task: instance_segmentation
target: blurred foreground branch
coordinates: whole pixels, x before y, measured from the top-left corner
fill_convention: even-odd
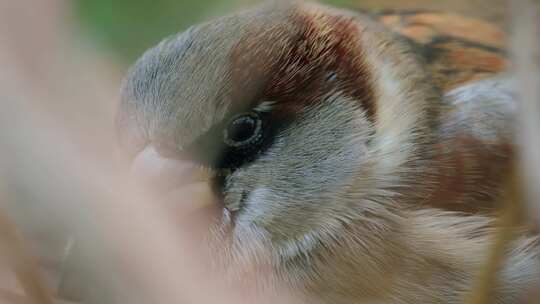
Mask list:
[[[479,275],[474,289],[467,303],[474,304],[489,304],[494,302],[493,293],[498,283],[497,277],[509,245],[513,240],[513,230],[524,224],[522,220],[532,221],[536,228],[540,228],[540,167],[540,155],[538,151],[540,147],[540,114],[540,39],[540,17],[538,6],[530,0],[510,1],[512,28],[510,50],[515,64],[513,72],[515,74],[517,86],[516,90],[520,103],[519,119],[520,125],[516,126],[518,141],[521,148],[517,154],[519,162],[515,165],[511,180],[506,190],[500,217],[497,223],[496,235],[485,267]],[[538,297],[530,296],[531,301]]]

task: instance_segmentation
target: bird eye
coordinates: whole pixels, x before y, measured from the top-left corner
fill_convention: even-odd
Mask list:
[[[224,131],[224,141],[228,146],[236,148],[240,148],[246,146],[256,144],[260,142],[262,138],[262,121],[260,117],[257,113],[249,113],[237,116],[232,119],[227,126]]]

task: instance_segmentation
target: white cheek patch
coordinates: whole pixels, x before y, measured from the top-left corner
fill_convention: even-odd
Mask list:
[[[249,204],[250,203],[263,202],[265,201],[267,197],[271,195],[271,190],[265,187],[259,187],[252,191],[249,195],[247,199],[247,203]]]
[[[379,86],[377,90],[380,99],[377,103],[378,108],[377,115],[377,128],[384,133],[390,133],[394,136],[402,136],[411,131],[416,124],[424,110],[421,102],[416,102],[411,99],[422,98],[422,96],[414,96],[415,94],[407,91],[400,82],[397,75],[395,75],[394,68],[388,64],[384,64],[380,67],[380,71],[377,76],[379,80],[378,82]]]
[[[309,253],[313,250],[320,239],[320,235],[313,231],[312,231],[303,235],[299,238],[291,239],[286,242],[279,247],[279,257],[284,258],[291,259],[302,255],[309,258]]]
[[[257,221],[263,221],[271,220],[272,216],[279,216],[279,212],[270,210],[276,206],[269,202],[277,199],[269,188],[260,187],[253,190],[246,199],[244,209],[238,215],[235,221],[234,235],[236,240],[235,242],[239,247],[238,251],[245,255],[244,260],[257,259],[262,256],[271,252],[272,245],[270,243],[271,237],[265,229],[263,224]]]
[[[244,203],[245,206],[248,206],[244,210],[246,213],[245,217],[240,215],[237,221],[237,225],[251,225],[254,219],[267,218],[272,214],[273,214],[271,209],[273,204],[269,202],[279,198],[273,194],[271,190],[265,187],[259,187],[250,192]],[[249,206],[257,206],[251,208]],[[247,218],[249,220],[243,220]]]
[[[275,210],[282,205],[275,203],[283,198],[275,194],[271,189],[264,187],[259,187],[251,192],[246,201],[246,205],[256,206],[256,208],[246,208],[247,213],[242,220],[242,216],[237,219],[237,232],[239,235],[252,234],[256,231],[260,234],[260,240],[270,236],[265,234],[264,229],[260,230],[260,225],[252,226],[259,219],[264,219],[264,221],[272,221],[273,216],[284,216],[281,210]],[[282,243],[271,245],[275,249],[279,251],[278,256],[281,258],[293,258],[301,255],[308,256],[308,253],[312,251],[318,243],[321,236],[319,231],[313,230],[308,232],[286,240]],[[252,239],[246,239],[247,243],[251,243]]]
[[[407,99],[422,98],[422,96],[410,96],[413,94],[406,92],[395,74],[393,67],[388,64],[383,64],[379,67],[380,71],[377,76],[379,78],[377,92],[379,96],[376,127],[377,131],[376,142],[375,144],[381,155],[379,162],[380,169],[386,168],[391,172],[400,166],[409,159],[411,153],[414,153],[414,144],[414,129],[424,110],[415,101],[407,101]]]

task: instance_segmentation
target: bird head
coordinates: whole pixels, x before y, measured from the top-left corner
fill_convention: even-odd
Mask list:
[[[185,160],[212,170],[214,187],[224,210],[219,224],[226,226],[232,244],[243,258],[255,254],[257,248],[269,248],[275,258],[276,267],[294,268],[308,277],[323,272],[315,260],[323,260],[338,246],[352,246],[371,263],[384,263],[382,256],[399,215],[399,208],[418,191],[418,178],[429,160],[432,128],[437,114],[432,104],[438,96],[412,50],[366,16],[313,4],[295,2],[266,4],[190,28],[184,32],[168,38],[144,54],[130,70],[123,84],[121,102],[117,122],[121,144],[136,162],[149,158],[160,158],[172,163],[178,160]]]

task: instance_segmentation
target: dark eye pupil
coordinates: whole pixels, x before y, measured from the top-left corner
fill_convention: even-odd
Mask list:
[[[261,137],[262,126],[262,122],[259,116],[255,113],[251,113],[242,115],[235,118],[230,122],[225,131],[224,136],[225,143],[229,146],[238,148],[250,145],[256,144]]]
[[[228,133],[229,139],[235,142],[243,142],[249,140],[254,134],[257,127],[255,122],[253,118],[249,117],[241,117],[230,124],[228,129]]]

